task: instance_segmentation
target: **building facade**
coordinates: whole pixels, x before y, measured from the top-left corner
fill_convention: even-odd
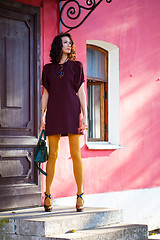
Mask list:
[[[34,49],[35,55],[28,60],[35,59],[37,64],[33,61],[35,73],[33,69],[36,84],[29,86],[39,89],[43,65],[49,62],[49,52],[53,38],[60,32],[71,31],[76,47],[77,59],[83,63],[85,78],[85,87],[87,95],[89,126],[88,135],[81,137],[81,148],[84,167],[84,182],[85,202],[86,206],[123,207],[125,221],[142,222],[159,227],[157,221],[160,215],[159,203],[160,191],[160,152],[159,141],[160,129],[159,125],[160,113],[160,40],[160,19],[159,14],[160,4],[159,0],[151,1],[147,0],[137,1],[126,0],[122,1],[114,0],[110,2],[103,1],[91,12],[91,7],[97,4],[93,1],[86,1],[79,0],[79,5],[74,1],[64,1],[60,2],[53,0],[21,0],[12,2],[7,0],[9,7],[18,14],[16,9],[21,7],[21,14],[27,14],[31,7],[32,17],[29,23],[26,16],[23,20],[28,23],[24,26],[30,29],[28,38],[31,38],[31,33],[38,29],[32,41],[32,47],[29,54]],[[58,204],[75,204],[76,189],[72,169],[72,164],[67,137],[62,137],[60,144],[60,149],[55,177],[52,187],[52,194]],[[21,150],[16,144],[17,151],[24,154],[25,148],[34,148],[38,134],[40,107],[40,90],[34,90],[32,94],[33,108],[30,114],[35,115],[32,122],[28,128],[35,130],[16,134],[27,136]],[[16,137],[15,131],[5,132],[1,123],[2,135],[8,134],[8,138],[5,142],[1,140],[1,161],[8,161],[15,148],[15,144],[8,143],[11,136]],[[22,184],[37,184],[37,200],[42,195],[42,204],[44,200],[43,193],[45,189],[45,176],[41,176],[41,180],[27,181]],[[20,101],[11,99],[8,103],[8,109],[22,107]],[[34,157],[31,153],[28,161],[29,169]],[[4,148],[11,151],[3,158]],[[32,146],[27,142],[29,137],[33,138]],[[33,165],[34,174],[30,178],[35,178],[36,172]],[[1,12],[5,11],[1,0]],[[5,14],[11,15],[10,10],[6,10]],[[88,18],[80,25],[89,12]],[[32,198],[27,204],[32,206]],[[21,184],[22,179],[18,181],[14,184]],[[16,90],[12,97],[16,96]],[[4,181],[8,179],[6,174]],[[60,15],[59,9],[63,10]],[[25,46],[29,47],[26,41]],[[22,7],[27,3],[27,7]],[[12,92],[8,86],[8,91]]]

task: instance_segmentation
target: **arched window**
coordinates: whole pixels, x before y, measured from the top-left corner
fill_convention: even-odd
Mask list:
[[[108,75],[108,52],[98,47],[90,45],[87,45],[87,82],[88,116],[89,123],[88,136],[88,140],[91,141],[107,141],[108,139],[108,102],[107,104],[108,98],[107,96],[108,92],[108,81],[107,83]]]
[[[87,145],[89,149],[115,149],[122,148],[120,145],[120,135],[119,98],[119,48],[113,44],[104,41],[96,40],[87,40],[87,88],[88,110],[89,128],[88,130]]]

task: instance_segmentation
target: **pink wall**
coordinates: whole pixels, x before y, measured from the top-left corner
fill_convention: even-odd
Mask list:
[[[156,0],[152,1],[148,0],[126,0],[124,1],[114,0],[108,5],[105,0],[96,8],[83,25],[71,32],[75,41],[78,60],[82,61],[86,75],[86,40],[102,40],[113,44],[119,47],[120,52],[120,138],[123,149],[110,151],[111,150],[104,150],[98,151],[88,149],[82,136],[82,154],[84,165],[84,191],[86,194],[147,188],[160,186],[160,149],[159,145],[160,127],[159,121],[160,117],[160,81],[156,81],[160,78],[160,17],[159,13],[160,5],[160,1]],[[72,169],[72,162],[70,156],[67,138],[61,138],[60,151],[57,166],[56,174],[52,188],[52,197],[62,197],[76,194],[76,189]],[[41,10],[42,47],[42,65],[50,60],[48,57],[51,43],[53,38],[58,32],[58,23],[57,6],[55,2],[51,1],[44,1],[44,6]],[[42,194],[44,191],[45,179],[42,175]],[[24,0],[25,3],[37,2],[39,1]],[[61,29],[65,32],[65,27]]]
[[[113,191],[120,191],[130,189],[148,188],[160,186],[160,148],[159,144],[160,128],[159,124],[160,118],[160,82],[156,80],[160,77],[160,17],[159,13],[160,5],[160,0],[155,0],[154,2],[147,0],[126,0],[124,1],[114,0],[108,5],[105,0],[99,5],[82,26],[76,29],[71,32],[76,44],[78,59],[83,62],[86,73],[86,40],[102,40],[114,44],[119,47],[120,51],[120,138],[123,149],[112,151],[96,151],[88,150],[85,144],[82,148],[82,154],[84,161],[84,175],[85,193],[95,193]],[[72,187],[66,194],[74,194]],[[65,161],[62,156],[61,162]]]

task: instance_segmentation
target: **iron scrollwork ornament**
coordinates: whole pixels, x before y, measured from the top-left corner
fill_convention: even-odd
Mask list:
[[[78,1],[78,0],[59,0],[60,2],[60,20],[63,25],[64,26],[69,29],[67,32],[71,31],[73,29],[77,28],[81,25],[83,24],[83,23],[95,9],[103,0],[95,1],[97,0],[86,0],[82,6]],[[108,3],[112,2],[112,0],[106,0],[107,4]],[[80,1],[82,2],[82,0],[79,0]]]

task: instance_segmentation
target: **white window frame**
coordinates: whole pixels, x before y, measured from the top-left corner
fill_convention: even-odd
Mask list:
[[[120,144],[120,116],[119,91],[119,48],[116,46],[110,43],[104,41],[96,40],[87,40],[86,44],[96,46],[108,51],[108,141],[101,141],[103,142],[95,141],[96,142],[88,141],[86,142],[88,149],[119,149],[123,147]]]

